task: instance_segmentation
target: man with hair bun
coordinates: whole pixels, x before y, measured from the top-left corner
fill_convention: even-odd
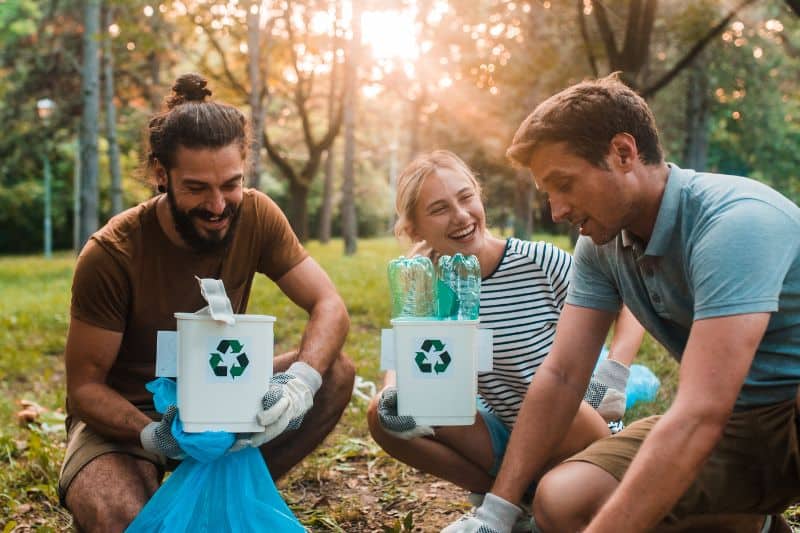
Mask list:
[[[349,326],[347,310],[327,274],[304,250],[278,206],[261,192],[243,187],[247,145],[247,122],[242,113],[230,105],[206,100],[212,94],[201,75],[189,74],[177,78],[165,110],[150,119],[147,129],[148,150],[146,164],[160,194],[120,214],[93,235],[79,255],[73,280],[70,324],[65,353],[67,382],[67,449],[58,485],[61,502],[70,510],[80,531],[123,532],[159,486],[165,472],[185,455],[168,429],[174,412],[159,416],[144,385],[154,378],[157,330],[176,330],[175,312],[194,312],[206,305],[194,277],[222,279],[235,313],[245,313],[255,273],[260,272],[273,280],[287,297],[310,314],[298,350],[275,357],[273,379],[264,385],[263,410],[257,415],[265,430],[242,442],[258,447],[276,480],[306,456],[333,430],[350,398],[355,374],[353,365],[341,351]]]
[[[484,504],[471,519],[452,525],[447,532],[506,533],[520,512],[516,505],[531,482],[538,482],[532,507],[537,529],[546,532],[792,532],[781,513],[800,498],[800,452],[798,442],[800,363],[800,208],[770,187],[746,178],[686,170],[664,160],[653,113],[643,99],[614,76],[579,83],[545,100],[521,124],[506,154],[517,164],[530,169],[537,188],[549,196],[553,219],[577,225],[581,235],[575,248],[572,276],[550,354],[538,370],[522,404],[500,471],[492,487],[492,506]],[[572,422],[611,322],[623,303],[680,364],[677,393],[665,414],[637,420],[617,434],[597,441],[554,467],[546,462]]]

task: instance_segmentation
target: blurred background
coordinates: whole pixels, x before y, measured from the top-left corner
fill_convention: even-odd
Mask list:
[[[617,71],[650,102],[656,114],[669,160],[685,167],[745,175],[766,182],[796,202],[800,199],[800,0],[603,0],[164,0],[0,0],[0,254],[27,254],[76,249],[113,214],[154,194],[141,168],[143,128],[149,116],[160,108],[175,77],[191,70],[206,76],[214,97],[240,107],[250,119],[254,130],[247,182],[271,195],[284,209],[302,240],[343,237],[346,254],[356,253],[358,239],[391,234],[395,176],[416,153],[437,148],[453,149],[477,171],[485,189],[490,224],[503,234],[564,233],[569,229],[552,225],[546,203],[536,193],[526,172],[513,169],[503,155],[518,124],[541,100],[572,83]]]

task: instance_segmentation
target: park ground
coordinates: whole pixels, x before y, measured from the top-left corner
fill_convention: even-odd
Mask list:
[[[64,450],[63,411],[65,383],[63,357],[74,255],[64,252],[49,260],[38,257],[0,257],[0,454],[0,532],[73,532],[69,515],[57,505],[56,482]],[[301,522],[312,531],[351,532],[379,532],[436,531],[468,510],[465,491],[402,465],[382,452],[369,436],[365,422],[366,400],[356,393],[336,430],[316,452],[277,484],[282,494]],[[331,275],[349,308],[352,324],[345,350],[357,365],[358,375],[367,382],[380,383],[379,359],[380,329],[388,326],[389,308],[385,271],[387,260],[402,253],[397,244],[389,238],[361,241],[356,256],[342,257],[342,242],[308,243],[309,251]],[[287,350],[298,344],[306,315],[290,303],[269,281],[260,276],[254,285],[249,312],[275,315],[278,319],[275,329],[276,353]],[[660,346],[647,336],[636,362],[649,366],[663,382],[655,402],[636,406],[625,416],[628,421],[666,409],[675,392],[676,367]],[[796,530],[800,532],[800,510],[795,508],[786,513]],[[566,239],[556,238],[557,244],[568,248]]]

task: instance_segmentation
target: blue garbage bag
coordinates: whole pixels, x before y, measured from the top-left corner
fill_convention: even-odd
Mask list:
[[[184,433],[177,416],[171,430],[181,446],[189,455],[167,479],[127,528],[125,533],[176,533],[180,532],[217,533],[244,533],[269,531],[292,532],[305,531],[279,494],[258,449],[246,448],[234,453],[225,453],[234,441],[234,435],[224,432]],[[148,390],[154,393],[154,401],[157,411],[162,412],[175,403],[175,382],[164,377],[148,384]]]
[[[640,364],[632,364],[630,367],[630,373],[626,387],[626,410],[639,403],[645,402],[650,402],[654,400],[660,386],[660,380],[647,366]],[[604,346],[597,361],[596,366],[604,359],[608,357],[608,351]]]

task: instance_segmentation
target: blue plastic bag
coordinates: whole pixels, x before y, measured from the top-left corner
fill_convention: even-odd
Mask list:
[[[630,367],[630,373],[626,387],[626,410],[639,403],[645,402],[649,402],[654,400],[660,386],[660,380],[647,366],[639,364],[632,364]],[[595,369],[603,359],[607,358],[609,352],[604,346],[597,361]]]
[[[301,532],[305,531],[279,494],[258,449],[246,448],[234,453],[225,454],[235,437],[227,432],[184,433],[177,416],[171,430],[181,446],[190,456],[182,462],[153,496],[126,530],[126,533],[178,532],[219,533],[242,533],[271,531],[288,532]],[[153,393],[156,408],[160,413],[175,402],[175,383],[171,380],[160,378],[148,384],[148,389]]]

